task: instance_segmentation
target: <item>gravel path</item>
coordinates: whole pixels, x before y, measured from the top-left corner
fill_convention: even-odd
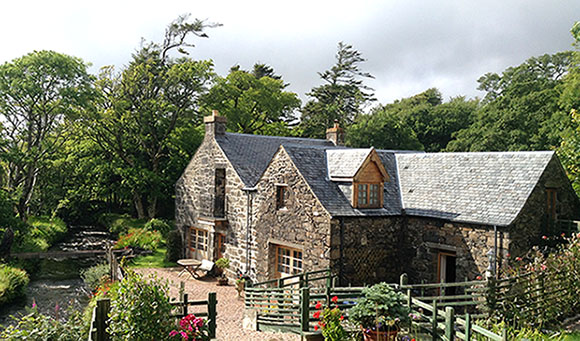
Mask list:
[[[175,298],[179,297],[179,288],[181,280],[185,282],[185,291],[189,296],[189,300],[202,300],[207,298],[209,292],[216,292],[218,304],[217,305],[217,340],[229,341],[234,340],[286,341],[297,341],[301,339],[298,335],[286,333],[269,333],[246,330],[242,328],[242,321],[244,309],[244,304],[242,299],[238,298],[238,294],[233,285],[225,286],[217,286],[215,279],[211,278],[199,280],[193,280],[190,275],[178,277],[179,268],[148,268],[146,269],[136,269],[136,271],[146,276],[152,274],[156,274],[158,278],[168,280],[170,285],[170,297]]]

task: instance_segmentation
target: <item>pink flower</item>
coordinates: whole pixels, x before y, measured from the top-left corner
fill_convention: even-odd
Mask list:
[[[511,255],[510,253],[507,253],[506,256],[507,257],[509,258]]]
[[[180,334],[182,337],[182,339],[186,340],[188,339],[188,335],[184,332],[182,332],[184,331],[180,332]]]
[[[544,271],[547,269],[547,266],[543,264],[541,266],[541,270]]]
[[[169,334],[170,337],[173,337],[177,335],[179,333],[175,330],[172,330]]]
[[[483,277],[479,275],[476,277],[477,280],[481,280],[482,278]]]
[[[565,237],[565,233],[563,233],[562,232],[561,237]]]
[[[542,236],[543,241],[544,240],[547,240],[548,238],[548,237],[544,235],[545,236]]]
[[[516,257],[516,261],[520,261],[523,259],[520,257]]]

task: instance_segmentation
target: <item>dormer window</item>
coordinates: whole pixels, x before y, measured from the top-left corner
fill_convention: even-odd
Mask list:
[[[381,199],[382,199],[381,190],[382,184],[372,183],[357,183],[356,186],[355,194],[357,198],[356,203],[358,208],[378,208],[382,206]]]

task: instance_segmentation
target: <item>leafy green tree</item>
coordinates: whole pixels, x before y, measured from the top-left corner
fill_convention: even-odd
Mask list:
[[[348,127],[346,133],[346,145],[353,147],[361,147],[365,148],[373,146],[378,149],[403,150],[423,150],[423,146],[419,141],[414,131],[409,126],[397,113],[390,110],[385,106],[373,109],[369,115],[360,115],[354,124]]]
[[[375,99],[371,88],[363,84],[363,78],[375,78],[370,74],[359,70],[359,64],[365,61],[360,52],[356,50],[350,45],[339,42],[336,57],[336,64],[319,75],[325,83],[312,89],[307,95],[312,98],[302,109],[301,122],[299,128],[303,136],[323,138],[327,128],[331,127],[336,119],[341,126],[347,126],[351,124],[357,115],[361,114],[364,108]]]
[[[560,104],[564,113],[569,113],[568,117],[570,124],[564,131],[562,135],[562,141],[558,150],[558,154],[562,161],[568,175],[577,194],[580,195],[580,94],[580,53],[578,49],[580,42],[580,22],[576,22],[570,31],[576,40],[573,65],[569,72],[564,79],[564,84],[560,100]]]
[[[296,118],[294,114],[300,105],[300,100],[295,93],[284,91],[285,85],[280,76],[275,75],[272,68],[263,64],[255,64],[252,72],[241,70],[237,66],[232,69],[226,78],[218,77],[209,92],[204,98],[204,106],[208,112],[212,109],[217,109],[220,113],[228,118],[228,130],[241,133],[275,135],[290,135],[289,127]]]
[[[194,46],[184,40],[190,33],[200,37],[207,37],[203,30],[216,25],[196,20],[192,23],[187,23],[187,17],[180,17],[167,28],[163,44],[150,43],[144,46],[133,55],[133,61],[119,74],[109,67],[103,69],[96,83],[97,88],[101,95],[98,105],[98,110],[93,114],[85,116],[84,127],[88,137],[112,160],[115,174],[119,177],[122,190],[130,193],[138,218],[157,216],[159,199],[166,199],[178,175],[175,176],[175,161],[171,156],[187,158],[189,150],[180,150],[180,143],[185,138],[181,134],[191,134],[196,137],[194,126],[200,123],[199,102],[200,96],[205,93],[214,76],[212,61],[196,61],[186,57],[174,58],[170,57],[170,51],[175,48],[180,52],[186,52],[183,47]]]
[[[0,118],[2,122],[2,144],[0,144],[0,152],[6,166],[6,187],[16,199],[16,208],[21,219],[26,222],[30,202],[37,184],[38,176],[63,143],[67,126],[66,122],[74,121],[89,104],[94,92],[92,85],[92,79],[87,72],[87,67],[82,60],[52,51],[38,51],[6,63],[0,66]]]
[[[561,52],[553,55],[546,55],[531,58],[519,66],[507,68],[502,74],[488,73],[479,79],[479,89],[487,92],[482,102],[482,106],[476,111],[472,126],[458,132],[453,136],[457,139],[450,142],[447,151],[490,151],[513,150],[544,150],[553,148],[560,144],[560,134],[565,128],[567,117],[560,111],[559,102],[564,75],[568,72],[572,57],[572,52]]]

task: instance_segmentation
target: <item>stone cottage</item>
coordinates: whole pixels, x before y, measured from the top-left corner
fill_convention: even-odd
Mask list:
[[[241,273],[259,281],[330,266],[343,283],[356,285],[381,281],[396,281],[401,272],[407,272],[412,280],[444,281],[471,279],[500,267],[508,255],[520,255],[539,243],[549,221],[579,218],[580,202],[573,190],[555,153],[545,152],[431,153],[348,148],[341,146],[344,134],[339,126],[328,129],[326,140],[225,133],[226,118],[215,113],[205,119],[205,139],[176,184],[176,223],[183,236],[186,257],[215,260],[224,256],[231,260],[230,276]]]

